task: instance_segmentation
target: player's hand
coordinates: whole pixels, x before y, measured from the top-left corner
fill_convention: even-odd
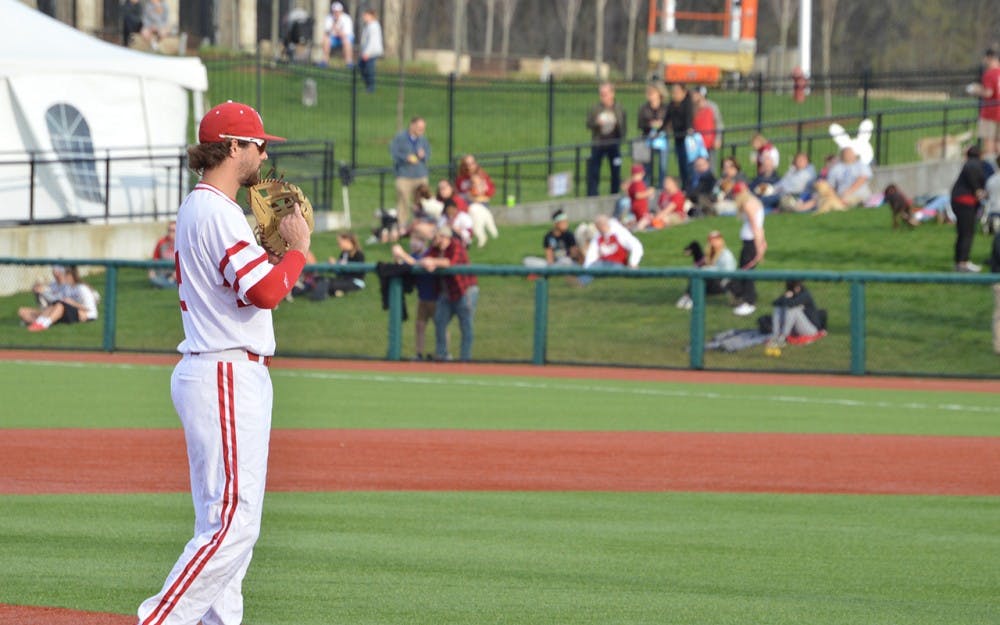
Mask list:
[[[300,205],[297,202],[294,207],[294,212],[284,217],[278,224],[278,231],[282,238],[288,243],[289,249],[295,249],[305,254],[309,250],[311,239],[311,235],[308,224],[302,214]]]

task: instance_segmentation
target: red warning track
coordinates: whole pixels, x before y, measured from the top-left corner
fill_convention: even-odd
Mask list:
[[[720,434],[716,433],[477,431],[455,430],[275,430],[272,435],[268,488],[273,491],[425,490],[522,491],[678,491],[964,495],[1000,495],[1000,438],[783,434]],[[0,445],[0,493],[87,493],[186,492],[189,488],[183,433],[178,430],[6,430]]]

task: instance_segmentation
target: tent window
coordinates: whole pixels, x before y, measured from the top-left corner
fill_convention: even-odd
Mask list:
[[[88,124],[80,111],[70,104],[59,103],[50,107],[46,112],[46,121],[52,144],[68,173],[72,188],[78,198],[95,202],[103,202],[103,189],[97,174],[92,137]]]

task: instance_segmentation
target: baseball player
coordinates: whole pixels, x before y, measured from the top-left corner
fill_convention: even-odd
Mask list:
[[[177,348],[183,355],[171,377],[171,396],[185,431],[196,529],[159,593],[143,602],[138,610],[140,625],[240,625],[243,614],[242,584],[259,531],[264,493],[272,404],[272,389],[268,368],[275,347],[271,311],[288,293],[302,271],[310,243],[310,230],[298,206],[277,227],[290,248],[281,258],[270,256],[258,244],[240,206],[234,201],[239,187],[257,183],[260,165],[267,159],[267,142],[284,140],[265,133],[260,115],[250,106],[229,101],[210,110],[199,123],[199,143],[188,148],[190,167],[203,177],[178,209],[175,262],[184,339]]]

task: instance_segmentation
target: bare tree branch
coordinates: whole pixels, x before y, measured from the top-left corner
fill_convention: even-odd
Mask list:
[[[579,11],[583,0],[562,0],[554,3],[565,30],[564,49],[563,58],[567,60],[572,59],[572,46],[573,36]]]

